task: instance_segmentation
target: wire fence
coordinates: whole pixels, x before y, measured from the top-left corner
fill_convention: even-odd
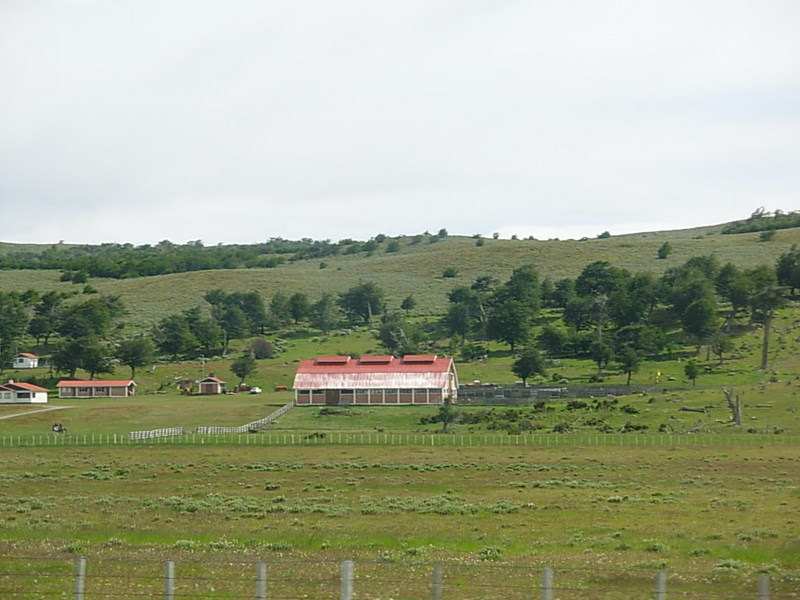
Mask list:
[[[0,597],[7,600],[45,600],[51,598],[82,600],[110,600],[144,598],[182,599],[329,600],[423,600],[617,600],[646,599],[795,600],[800,597],[798,574],[778,576],[724,572],[671,572],[652,570],[597,568],[556,568],[495,563],[461,564],[331,561],[217,561],[189,558],[180,561],[136,560],[125,558],[49,558],[27,557],[8,559],[0,557]]]
[[[504,434],[414,434],[326,432],[294,433],[260,433],[212,434],[188,433],[166,437],[134,438],[125,434],[68,434],[6,435],[0,437],[0,447],[95,446],[177,445],[194,446],[301,446],[334,445],[411,446],[450,446],[473,447],[487,446],[532,447],[568,446],[585,447],[644,447],[775,446],[800,446],[800,435],[782,434],[541,434],[508,435]]]

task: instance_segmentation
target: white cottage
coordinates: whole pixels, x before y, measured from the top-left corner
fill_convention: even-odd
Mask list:
[[[37,368],[38,366],[39,357],[37,355],[30,353],[25,352],[17,354],[14,360],[13,367],[15,369],[28,369]]]
[[[0,404],[33,403],[48,403],[48,390],[44,388],[29,383],[9,381],[8,383],[0,384]]]

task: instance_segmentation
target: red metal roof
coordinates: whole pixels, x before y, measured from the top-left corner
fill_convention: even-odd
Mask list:
[[[357,359],[346,357],[337,357],[338,361],[331,361],[329,357],[301,360],[298,366],[293,387],[297,389],[340,389],[363,388],[446,388],[450,385],[457,385],[454,363],[451,358],[438,357],[434,355],[424,355],[424,360],[419,356],[396,358],[392,356],[367,356]]]
[[[114,387],[136,385],[133,380],[62,380],[57,383],[56,387],[60,388],[63,387]]]
[[[28,358],[38,358],[38,356],[34,354],[25,352],[21,352],[16,356],[20,356]]]
[[[9,382],[5,384],[0,384],[0,388],[6,389],[11,391],[16,390],[22,390],[42,392],[47,392],[47,389],[36,385],[24,382]]]

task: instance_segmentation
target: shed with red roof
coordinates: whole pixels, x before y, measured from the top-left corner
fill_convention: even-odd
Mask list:
[[[62,380],[57,383],[57,388],[59,392],[59,398],[83,398],[106,397],[126,397],[135,395],[135,389],[136,383],[132,380]]]
[[[212,375],[196,381],[198,388],[198,393],[204,395],[222,394],[225,390],[225,381]]]
[[[449,396],[454,402],[457,398],[458,380],[453,359],[431,355],[409,355],[399,358],[390,355],[355,358],[348,356],[325,356],[300,361],[294,380],[295,404],[299,406],[308,405],[367,405],[440,404]]]

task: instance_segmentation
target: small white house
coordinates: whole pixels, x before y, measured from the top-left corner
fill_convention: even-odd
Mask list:
[[[13,367],[15,369],[26,369],[37,368],[38,366],[39,357],[37,355],[30,353],[25,352],[17,354],[14,360]]]
[[[8,383],[0,384],[0,404],[35,403],[48,403],[48,390],[44,388],[29,383],[9,381]]]

